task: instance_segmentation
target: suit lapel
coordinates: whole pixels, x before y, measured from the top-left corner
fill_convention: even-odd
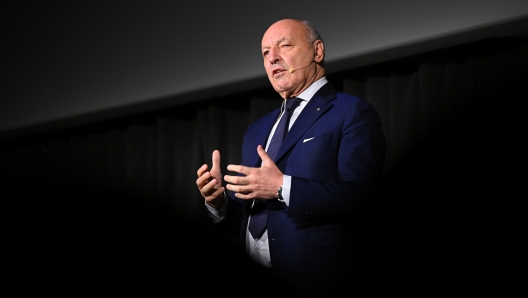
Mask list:
[[[257,147],[260,143],[265,149],[269,134],[275,122],[278,117],[280,112],[280,108],[265,116],[266,117],[262,119],[262,123],[257,134],[257,137],[255,138],[254,149],[251,155],[250,164],[249,166],[260,167],[261,161],[260,157],[257,151]]]
[[[297,143],[304,134],[328,108],[332,107],[331,101],[336,98],[336,91],[329,81],[315,93],[312,98],[305,107],[294,123],[283,142],[280,149],[277,154],[275,161],[276,162],[281,159],[284,154],[293,146]]]

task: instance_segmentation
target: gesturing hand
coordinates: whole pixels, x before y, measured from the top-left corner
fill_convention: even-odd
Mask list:
[[[223,202],[225,189],[222,185],[222,174],[220,168],[220,153],[218,150],[214,150],[212,156],[212,166],[209,172],[207,170],[209,165],[205,164],[200,167],[197,172],[198,180],[197,178],[196,183],[201,194],[205,199],[208,204],[218,209],[221,208]]]
[[[266,152],[260,144],[257,148],[257,152],[262,160],[262,166],[258,168],[248,167],[240,165],[228,165],[227,170],[245,175],[243,176],[238,176],[225,175],[223,179],[227,182],[226,188],[234,192],[236,197],[242,199],[253,199],[257,198],[264,199],[271,199],[277,197],[277,189],[283,184],[283,174]]]

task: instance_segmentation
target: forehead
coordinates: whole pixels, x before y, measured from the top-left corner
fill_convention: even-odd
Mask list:
[[[268,47],[275,44],[278,44],[283,41],[294,41],[298,42],[307,41],[306,34],[306,30],[303,24],[293,21],[279,21],[268,28],[264,35],[262,39],[262,47]]]

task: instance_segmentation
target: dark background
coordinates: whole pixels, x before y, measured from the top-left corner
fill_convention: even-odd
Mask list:
[[[255,45],[248,45],[229,34],[229,39],[202,33],[212,26],[224,34],[238,27],[218,21],[206,24],[189,16],[201,15],[193,3],[184,14],[181,6],[171,2],[156,2],[158,6],[114,2],[108,6],[81,1],[73,6],[22,1],[5,5],[3,12],[9,15],[2,61],[2,135],[0,151],[1,196],[3,204],[5,261],[10,284],[27,292],[82,293],[207,293],[231,291],[234,279],[245,285],[233,290],[242,296],[256,277],[268,278],[248,261],[229,237],[210,229],[196,185],[196,168],[210,161],[212,149],[221,149],[223,165],[238,162],[242,137],[248,124],[279,105],[280,100],[263,76],[259,51],[260,35],[276,17],[256,17]],[[401,43],[392,40],[392,47],[385,48],[375,42],[360,45],[368,52],[339,50],[340,43],[355,44],[357,39],[332,33],[342,32],[322,21],[323,39],[328,32],[329,78],[338,89],[355,94],[374,104],[381,116],[388,144],[384,183],[375,197],[359,209],[357,243],[360,254],[361,288],[376,293],[450,293],[455,290],[505,293],[519,278],[508,273],[508,265],[514,264],[515,231],[522,217],[515,213],[522,183],[524,124],[522,110],[528,65],[528,42],[524,32],[526,17],[509,18],[493,23],[472,15],[481,26],[445,30],[451,34],[435,35],[443,23],[431,24],[430,37]],[[229,40],[217,50],[223,58],[240,49],[241,58],[214,59],[212,64],[206,54],[173,54],[178,58],[164,65],[160,55],[171,55],[198,35],[200,51],[215,52],[220,41]],[[180,30],[170,31],[177,42],[152,43],[158,34],[165,36],[168,32],[149,27],[170,19],[174,10],[188,17],[176,19]],[[407,27],[419,26],[432,7],[421,10],[410,2],[400,8],[421,17],[408,19]],[[192,72],[195,61],[203,61],[211,72]],[[362,17],[361,33],[370,27],[370,18]],[[89,17],[93,14],[105,16],[100,26]],[[253,14],[235,20],[252,25]],[[159,7],[171,9],[157,19]],[[205,84],[184,89],[189,81]],[[264,288],[267,294],[284,285]],[[392,12],[379,9],[382,16],[393,16]],[[317,18],[320,14],[313,11],[305,15]],[[151,23],[144,18],[146,14],[155,18]],[[374,31],[391,26],[373,26]]]

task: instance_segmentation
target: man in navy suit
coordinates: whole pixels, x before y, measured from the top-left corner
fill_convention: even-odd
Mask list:
[[[241,165],[228,165],[227,170],[237,174],[222,176],[220,152],[215,150],[212,155],[212,167],[205,164],[198,169],[196,183],[203,197],[211,219],[216,227],[223,228],[242,239],[249,256],[293,289],[312,294],[349,290],[356,277],[356,234],[358,227],[357,214],[360,204],[371,196],[381,182],[386,146],[381,121],[374,107],[360,98],[337,91],[326,78],[324,62],[325,50],[323,41],[316,29],[307,21],[284,19],[271,25],[262,37],[262,51],[264,67],[271,83],[286,103],[294,98],[302,99],[291,115],[288,133],[273,160],[267,153],[269,144],[284,109],[275,110],[251,125],[244,136]],[[248,224],[252,219],[253,202],[265,202],[266,231],[255,238],[248,230]]]

